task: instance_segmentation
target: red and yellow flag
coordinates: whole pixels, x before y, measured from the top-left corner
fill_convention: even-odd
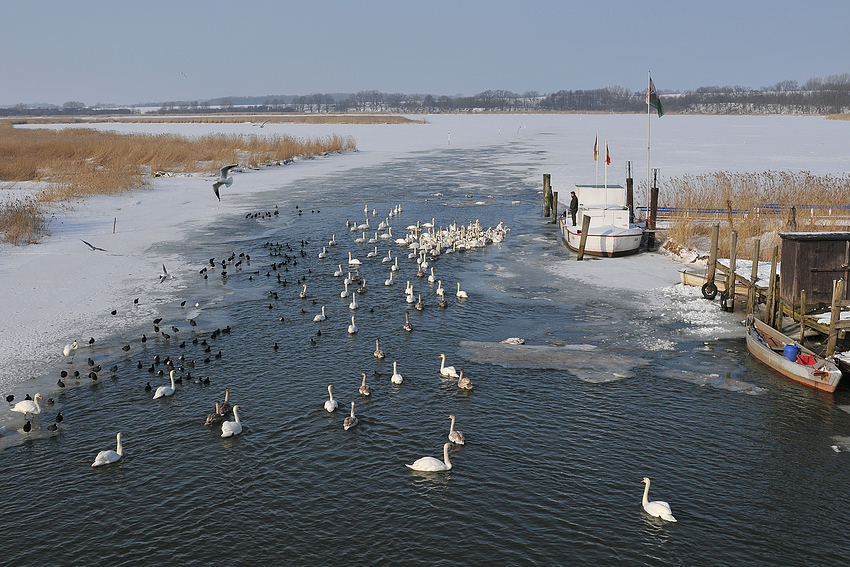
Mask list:
[[[594,161],[597,161],[598,157],[598,134],[597,136],[594,145],[593,153]]]
[[[607,142],[606,143],[606,165],[610,165],[611,161],[610,154],[609,154]]]

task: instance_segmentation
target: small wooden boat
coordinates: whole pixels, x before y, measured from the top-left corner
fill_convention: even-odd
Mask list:
[[[834,392],[842,376],[841,371],[834,362],[821,357],[812,351],[800,345],[787,336],[756,319],[753,315],[748,315],[746,322],[747,329],[746,340],[747,348],[754,357],[774,370],[795,381],[814,388],[828,392]],[[795,353],[796,360],[792,361],[789,357]]]

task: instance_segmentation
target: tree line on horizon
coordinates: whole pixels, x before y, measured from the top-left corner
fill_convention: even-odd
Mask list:
[[[606,112],[637,113],[646,112],[646,92],[612,86],[587,90],[562,90],[548,94],[528,90],[521,94],[506,90],[487,90],[472,96],[421,95],[364,90],[353,93],[294,95],[270,97],[226,97],[201,101],[168,102],[144,106],[159,106],[155,114],[214,113],[223,111],[252,113],[273,112],[314,113],[408,113],[420,114],[486,112]],[[850,113],[850,73],[808,79],[802,86],[791,79],[758,89],[739,86],[705,86],[692,91],[677,92],[659,91],[666,113],[695,114],[802,114],[821,115]],[[68,101],[60,107],[32,108],[24,103],[0,110],[0,116],[107,114],[139,114],[138,107],[89,107],[79,101]]]

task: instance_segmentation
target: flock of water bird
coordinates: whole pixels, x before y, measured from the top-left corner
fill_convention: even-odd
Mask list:
[[[401,271],[398,258],[405,257],[415,263],[415,276],[437,284],[433,290],[440,308],[447,308],[446,291],[433,265],[441,256],[501,242],[511,231],[502,223],[490,228],[482,228],[477,220],[466,225],[454,223],[438,228],[435,220],[407,225],[405,237],[393,237],[391,223],[402,211],[399,205],[390,210],[386,218],[375,227],[371,226],[368,206],[364,207],[365,221],[359,224],[346,221],[346,228],[354,236],[353,243],[359,246],[374,246],[366,261],[388,265],[389,273],[383,285],[392,287]],[[364,263],[347,249],[341,261],[334,252],[341,243],[334,233],[316,256],[323,264],[337,262],[335,271],[328,270],[325,283],[342,278],[341,298],[352,297],[348,306],[351,313],[347,331],[351,336],[359,332],[354,313],[363,305],[356,297],[367,292],[366,282],[359,272]],[[451,413],[448,443],[443,444],[443,459],[426,456],[405,465],[413,470],[431,472],[447,471],[453,469],[448,453],[452,445],[466,445],[464,434],[456,429],[456,416]],[[238,414],[239,405],[230,406],[228,388],[223,402],[216,402],[214,411],[207,416],[205,426],[221,426],[221,438],[241,434],[243,427]],[[302,240],[300,250],[289,245],[265,243],[270,256],[284,258],[272,263],[266,277],[275,271],[277,282],[285,288],[290,281],[280,275],[308,254],[306,242]],[[163,362],[168,370],[170,383],[153,389],[149,382],[145,388],[156,400],[174,395],[184,376],[175,376],[175,370],[185,371],[184,364],[194,367],[194,361],[188,362],[181,355],[176,366],[169,358],[162,362],[158,354],[148,370],[164,377],[164,372],[155,368]],[[199,272],[206,279],[210,270],[220,269],[221,277],[226,281],[228,265],[239,271],[243,263],[250,264],[250,255],[234,253],[218,263],[213,257]],[[446,364],[446,355],[440,352],[440,376],[456,380],[458,389],[465,392],[474,389],[470,379],[460,370]],[[642,504],[647,514],[675,522],[667,502],[648,501],[649,479],[644,477],[645,488]],[[118,462],[123,458],[122,432],[116,436],[116,449],[99,452],[91,466],[96,467]],[[41,394],[36,394],[34,398],[21,401],[12,407],[12,411],[34,416],[41,412]],[[410,280],[406,280],[404,295],[407,305],[422,311],[425,307],[421,293],[415,292]],[[334,397],[334,385],[327,385],[328,399],[323,402],[325,412],[334,413],[340,404]],[[359,424],[352,399],[349,414],[343,421],[343,430],[349,430]],[[233,178],[226,176],[231,166],[226,166],[214,187],[217,197],[220,185],[229,186]],[[312,299],[304,276],[295,282],[301,288],[297,295],[304,300]],[[64,347],[62,354],[71,361],[80,346],[76,340]],[[367,382],[367,375],[364,371],[358,394],[371,397],[372,387]],[[398,387],[404,382],[395,359],[390,382]],[[455,281],[455,296],[459,302],[467,301],[469,294]],[[316,323],[328,320],[325,304],[313,318]],[[167,340],[172,336],[159,328],[160,318],[154,321],[154,331]],[[380,360],[386,356],[376,337],[374,357]],[[408,333],[414,331],[405,307],[405,322],[401,327]],[[172,277],[163,264],[160,283]],[[211,334],[213,339],[231,330],[227,327]],[[381,244],[387,244],[386,257],[378,251]],[[54,432],[62,417],[60,412],[55,423],[49,429]],[[92,369],[88,376],[97,381],[96,370]],[[209,379],[197,378],[196,383],[209,384]],[[210,354],[211,348],[204,339],[205,352]],[[269,291],[270,297],[277,299],[278,291]],[[23,430],[28,433],[31,425],[28,420]],[[60,387],[68,373],[63,371]],[[257,269],[248,278],[261,274]],[[94,367],[93,359],[88,358],[89,366]],[[316,338],[310,338],[311,345],[316,345]],[[14,397],[6,396],[11,406]],[[224,421],[232,413],[233,421]],[[130,350],[127,344],[123,349],[125,353]],[[145,366],[139,360],[138,369]],[[144,334],[141,343],[148,341]],[[197,336],[192,343],[199,344]],[[221,351],[214,357],[221,358]],[[321,337],[321,329],[315,335]]]

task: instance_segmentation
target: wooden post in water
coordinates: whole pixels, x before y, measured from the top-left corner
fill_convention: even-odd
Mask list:
[[[805,327],[806,301],[806,290],[801,288],[800,320],[800,343],[802,343],[804,339]]]
[[[649,219],[649,228],[651,232],[649,233],[647,241],[647,249],[652,250],[655,245],[655,235],[657,215],[658,198],[657,175],[658,169],[653,169],[653,185],[651,189],[650,214]]]
[[[777,283],[777,267],[779,247],[774,245],[771,268],[764,320],[765,323],[772,327],[774,326],[775,318],[776,291]]]
[[[827,358],[835,354],[838,332],[837,325],[840,319],[841,301],[843,294],[844,279],[840,279],[833,282],[833,294],[831,306],[831,311],[828,342],[827,347]]]
[[[558,192],[553,191],[552,202],[552,223],[557,225],[558,219],[557,221],[558,207]]]
[[[760,253],[760,239],[754,239],[752,259],[751,282],[748,292],[747,315],[754,313],[758,298],[758,292],[756,284],[758,280],[759,255]]]
[[[587,236],[591,219],[591,217],[587,215],[583,215],[582,224],[582,230],[577,258],[578,261],[583,259]]]
[[[715,284],[717,252],[719,236],[719,224],[714,224],[712,227],[709,255],[709,262],[707,268],[707,283]],[[716,292],[716,286],[715,288],[715,294]]]
[[[117,217],[114,218],[113,229],[113,233],[114,235],[116,231],[117,221]]]
[[[729,271],[727,272],[726,283],[726,303],[725,310],[734,312],[736,281],[736,261],[737,231],[732,230],[730,236],[730,248]]]
[[[628,208],[629,212],[629,222],[634,223],[633,181],[631,170],[631,161],[627,161],[626,193],[626,204]]]
[[[550,213],[550,174],[543,174],[543,209],[544,207],[543,216],[548,217]]]

